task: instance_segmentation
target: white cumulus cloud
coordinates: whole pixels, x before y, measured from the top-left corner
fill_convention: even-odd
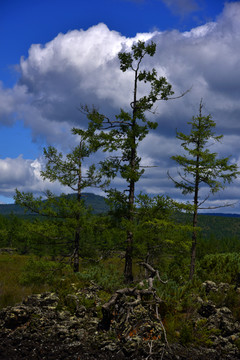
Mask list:
[[[154,57],[145,58],[143,64],[148,69],[155,67],[160,77],[165,75],[173,87],[176,96],[191,87],[191,91],[182,98],[158,103],[154,118],[159,124],[158,129],[145,140],[139,149],[144,162],[159,166],[150,175],[150,169],[139,184],[139,188],[153,193],[162,192],[175,195],[176,191],[166,177],[167,169],[174,166],[169,156],[179,152],[179,144],[175,138],[176,131],[188,131],[187,123],[193,115],[197,115],[200,99],[203,98],[205,115],[211,113],[217,124],[216,132],[226,134],[222,144],[217,148],[221,156],[233,155],[233,159],[239,162],[240,124],[240,104],[239,100],[240,88],[240,2],[226,3],[223,13],[215,21],[182,33],[176,30],[138,34],[133,38],[126,38],[116,31],[112,31],[104,24],[98,24],[86,30],[75,30],[58,36],[46,44],[34,44],[30,47],[28,57],[22,58],[18,68],[20,81],[12,88],[8,89],[0,84],[0,122],[4,125],[12,125],[17,118],[23,120],[25,125],[31,129],[33,139],[44,138],[47,143],[55,145],[64,150],[72,146],[74,141],[70,132],[73,126],[86,127],[87,119],[77,109],[82,104],[95,105],[110,118],[118,113],[121,107],[127,109],[133,97],[133,76],[131,72],[122,73],[119,68],[118,52],[129,49],[136,40],[154,41],[157,45],[157,51]],[[6,179],[14,167],[14,160],[18,165],[14,177],[9,177],[9,182],[1,180],[2,195],[7,190],[9,194],[15,187],[20,185],[34,189],[34,183],[39,185],[40,181],[32,161],[20,157],[16,159],[3,159],[1,165]],[[195,1],[177,1],[175,5],[186,11],[193,11],[196,5]],[[164,1],[169,6],[173,6],[173,1]],[[239,190],[235,189],[235,197],[239,196]],[[144,94],[144,88],[139,89]]]

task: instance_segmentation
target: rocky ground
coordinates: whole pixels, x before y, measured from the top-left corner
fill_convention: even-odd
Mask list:
[[[173,344],[168,343],[164,327],[160,320],[156,318],[154,312],[140,303],[135,306],[132,311],[121,315],[119,303],[119,314],[113,315],[110,328],[108,331],[102,329],[99,325],[101,314],[101,303],[98,293],[99,289],[94,286],[78,291],[74,294],[67,295],[66,300],[67,307],[62,306],[60,299],[55,293],[47,293],[29,296],[23,303],[3,309],[0,313],[0,360],[40,359],[71,360],[115,359],[176,360],[215,360],[240,359],[239,343],[240,333],[240,325],[234,318],[230,310],[226,307],[218,308],[214,303],[198,298],[199,308],[195,322],[201,324],[209,331],[209,343],[204,346],[198,347],[192,345],[186,346],[177,343]],[[207,281],[204,285],[207,291],[218,291],[216,284]]]

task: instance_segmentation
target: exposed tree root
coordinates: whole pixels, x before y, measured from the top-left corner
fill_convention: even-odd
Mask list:
[[[141,261],[140,265],[146,269],[149,275],[145,282],[143,281],[139,283],[133,288],[127,287],[122,289],[118,289],[102,307],[102,313],[103,317],[98,326],[99,330],[110,330],[112,322],[115,322],[115,330],[117,327],[119,338],[128,338],[135,335],[143,338],[149,346],[149,353],[146,359],[150,359],[153,354],[153,348],[154,340],[162,339],[160,340],[169,347],[167,337],[166,331],[160,317],[159,310],[160,304],[164,302],[158,295],[153,285],[154,279],[157,279],[166,285],[167,281],[163,281],[160,277],[159,272],[147,263]],[[134,311],[138,306],[138,319]],[[148,317],[148,324],[146,318]]]

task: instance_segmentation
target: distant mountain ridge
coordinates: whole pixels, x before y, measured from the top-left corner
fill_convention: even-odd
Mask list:
[[[106,213],[109,209],[108,205],[107,205],[105,197],[91,193],[83,193],[82,196],[85,201],[86,206],[92,208],[94,213],[98,214],[101,213]],[[0,204],[0,215],[8,215],[13,214],[21,216],[22,215],[26,215],[25,210],[24,208],[18,205],[14,204]],[[236,218],[240,217],[240,214],[230,213],[216,213],[210,212],[208,213],[199,213],[200,217],[203,216],[207,216],[228,217]],[[76,194],[70,194],[67,196],[76,196]]]
[[[209,237],[213,234],[218,239],[225,237],[226,238],[230,238],[234,237],[240,240],[240,215],[232,213],[200,213],[198,220],[198,226],[202,229],[201,233],[204,238]],[[106,202],[106,199],[102,196],[91,193],[83,193],[83,198],[87,207],[91,207],[94,214],[103,214],[108,212],[109,208]],[[0,204],[0,215],[5,216],[9,216],[12,214],[19,217],[27,219],[34,218],[39,215],[29,212],[26,213],[24,208],[18,205],[14,204]],[[192,218],[190,214],[178,214],[177,218],[180,222],[189,223],[189,225],[192,221]],[[76,196],[76,194],[69,194],[68,197]]]
[[[240,217],[240,214],[230,213],[199,213],[200,216],[204,215],[211,216],[227,217]]]
[[[91,207],[93,209],[93,213],[97,214],[102,213],[106,213],[108,210],[108,206],[103,196],[92,194],[94,193],[84,193],[83,192],[82,197],[85,201],[85,203],[87,207]],[[15,204],[0,204],[0,215],[2,215],[6,216],[12,214],[19,216],[25,216],[30,215],[30,212],[26,213],[24,208],[19,205]],[[71,194],[68,196],[76,196],[75,194]]]

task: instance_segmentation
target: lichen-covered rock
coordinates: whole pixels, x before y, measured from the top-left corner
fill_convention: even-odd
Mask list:
[[[218,290],[217,284],[215,282],[208,280],[206,281],[202,284],[202,286],[205,290],[207,294],[211,291],[213,292],[217,292]]]
[[[1,314],[1,318],[2,316],[4,321],[4,325],[7,329],[11,329],[13,330],[18,327],[23,325],[24,324],[29,320],[30,316],[29,312],[28,314],[28,309],[26,306],[22,305],[21,306],[17,306],[13,308],[7,308],[6,312]]]
[[[240,352],[237,343],[240,337],[240,326],[239,322],[235,320],[232,313],[230,309],[225,307],[216,308],[218,307],[210,301],[207,301],[203,303],[198,311],[199,315],[206,320],[205,327],[210,333],[209,338],[212,344],[212,348],[216,350],[218,354],[221,353],[221,358],[228,359],[240,359]]]
[[[0,312],[0,360],[6,360],[35,359],[79,359],[75,354],[81,353],[83,348],[86,343],[87,333],[90,337],[92,332],[96,332],[96,324],[91,325],[91,320],[86,313],[84,319],[71,314],[71,312],[64,310],[58,311],[57,307],[60,299],[54,293],[46,293],[39,295],[34,295],[29,297],[20,305],[13,307],[7,307]]]
[[[55,308],[58,304],[59,300],[58,296],[54,293],[44,293],[42,294],[38,294],[29,296],[26,300],[23,301],[23,304],[30,307],[39,306],[42,308],[48,307]]]
[[[216,314],[217,310],[215,305],[210,301],[206,301],[208,302],[202,303],[202,304],[198,312],[199,312],[200,315],[206,318],[208,318],[214,314]]]
[[[100,300],[97,286],[86,289],[78,290],[74,293],[66,296],[64,305],[57,295],[53,293],[45,293],[28,297],[24,302],[13,307],[8,307],[0,311],[0,360],[7,360],[97,360],[113,359],[118,360],[128,359],[133,360],[147,359],[155,360],[159,359],[170,360],[235,360],[240,359],[240,354],[237,345],[239,341],[240,328],[239,323],[235,321],[231,312],[227,307],[218,308],[214,303],[201,301],[201,305],[196,323],[200,321],[205,323],[204,327],[209,328],[212,345],[203,347],[183,346],[179,344],[167,344],[163,327],[160,320],[156,316],[156,311],[148,311],[144,305],[138,304],[129,312],[119,309],[112,321],[109,331],[102,331],[98,330]]]
[[[208,280],[202,284],[202,286],[205,290],[208,295],[211,292],[218,292],[227,293],[229,291],[230,287],[231,286],[227,283],[222,283],[216,284],[215,282]]]

